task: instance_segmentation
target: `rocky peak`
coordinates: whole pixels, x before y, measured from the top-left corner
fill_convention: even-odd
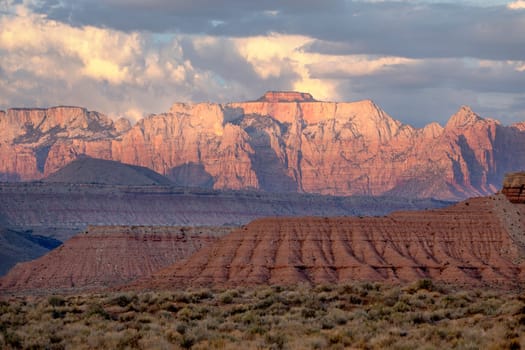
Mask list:
[[[463,128],[474,124],[479,121],[484,120],[472,110],[469,106],[464,106],[459,107],[460,108],[449,120],[445,128]]]
[[[513,124],[510,126],[516,128],[521,131],[525,131],[525,122],[521,122]]]
[[[104,115],[97,112],[92,112],[82,107],[62,106],[47,108],[12,108],[7,110],[7,113],[0,118],[0,136],[4,141],[19,143],[21,142],[39,144],[42,139],[49,143],[50,139],[61,138],[80,138],[85,137],[98,138],[115,136],[115,131],[113,121]]]
[[[423,136],[431,138],[435,138],[442,134],[442,133],[444,129],[440,124],[436,122],[432,122],[424,127],[422,130]]]
[[[128,119],[124,118],[118,118],[120,119],[116,120],[114,124],[116,132],[119,134],[125,133],[131,129],[131,123]]]
[[[306,93],[289,91],[268,91],[260,98],[256,101],[263,102],[270,102],[274,103],[283,102],[312,102],[316,101],[310,93]]]

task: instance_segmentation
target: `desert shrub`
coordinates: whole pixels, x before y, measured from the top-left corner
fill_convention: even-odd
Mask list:
[[[19,349],[22,348],[22,339],[19,335],[14,332],[4,332],[3,335],[4,341],[7,346],[15,349]]]
[[[421,290],[423,289],[428,291],[432,291],[436,289],[435,288],[433,281],[430,279],[425,278],[418,281],[417,280],[416,287],[417,290]]]
[[[363,304],[363,299],[361,297],[353,295],[350,295],[348,299],[349,302],[354,305],[359,305]]]
[[[51,311],[51,315],[53,319],[64,318],[66,315],[66,311],[64,310],[60,310],[54,309]]]
[[[263,310],[267,309],[271,306],[276,302],[276,299],[274,295],[272,295],[274,294],[270,295],[264,299],[255,304],[254,307],[256,309],[263,309]]]
[[[219,295],[219,301],[223,304],[231,304],[234,300],[234,298],[238,296],[238,295],[237,291],[229,290],[225,292],[224,292]]]
[[[389,290],[384,293],[383,302],[385,305],[391,307],[395,305],[400,299],[401,294],[401,290],[397,287],[394,287],[390,290]]]
[[[173,297],[174,301],[181,303],[183,303],[188,304],[192,302],[191,296],[189,293],[183,292],[178,292],[180,293],[176,293]]]
[[[86,315],[88,318],[92,316],[99,316],[107,320],[112,319],[112,317],[104,308],[104,307],[99,304],[91,304],[86,312]]]
[[[266,344],[268,345],[269,349],[276,350],[280,350],[285,348],[286,341],[286,337],[283,333],[279,332],[275,333],[276,332],[274,332],[266,334],[265,339]]]
[[[191,300],[193,303],[197,303],[203,300],[209,299],[213,299],[214,295],[213,294],[210,290],[206,289],[201,290],[197,291],[191,293]]]
[[[139,342],[141,338],[141,337],[140,333],[135,330],[127,330],[120,338],[116,346],[117,349],[139,348]]]
[[[66,303],[65,299],[63,297],[57,296],[52,296],[48,298],[48,304],[54,307],[60,307],[65,305]]]
[[[301,310],[301,314],[302,318],[308,319],[315,318],[317,315],[317,310],[313,308],[302,308]]]
[[[133,298],[128,295],[119,295],[111,300],[110,303],[112,305],[117,305],[121,307],[125,307],[129,305],[133,300],[135,298]]]
[[[396,312],[400,312],[402,313],[407,312],[412,310],[411,306],[406,303],[407,302],[401,301],[397,301],[393,306],[393,310]]]
[[[412,323],[416,325],[422,324],[427,322],[428,321],[424,314],[418,312],[418,313],[413,314],[411,318]]]
[[[334,308],[335,309],[330,309],[325,317],[331,319],[337,325],[345,325],[348,321],[348,316],[346,312],[340,309]]]
[[[328,347],[328,343],[326,339],[321,337],[317,337],[309,341],[310,348],[316,350],[322,349],[326,349]]]
[[[196,339],[191,335],[185,334],[184,333],[180,339],[179,345],[184,349],[191,349],[195,343],[196,341]]]

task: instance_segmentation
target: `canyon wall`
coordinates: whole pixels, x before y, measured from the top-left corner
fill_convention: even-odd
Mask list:
[[[169,177],[179,185],[206,187],[217,189],[255,189],[274,192],[303,192],[336,195],[378,195],[385,194],[457,200],[472,196],[495,193],[505,173],[525,169],[525,130],[523,123],[505,127],[495,120],[482,118],[464,105],[443,127],[436,123],[417,129],[393,119],[370,100],[348,103],[322,102],[305,93],[272,92],[255,101],[223,104],[205,103],[194,104],[176,103],[165,113],[144,118],[131,127],[124,119],[114,122],[98,113],[75,107],[58,107],[47,109],[12,109],[0,114],[0,179],[7,181],[31,180],[40,179],[56,171],[81,155],[117,161],[147,167]]]

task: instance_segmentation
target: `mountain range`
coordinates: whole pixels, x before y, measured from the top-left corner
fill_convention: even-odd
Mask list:
[[[18,108],[0,112],[0,179],[4,181],[22,181],[43,179],[82,155],[146,167],[168,177],[177,185],[221,189],[252,189],[270,192],[298,192],[345,196],[350,195],[401,195],[407,197],[430,197],[451,200],[494,193],[502,182],[504,173],[525,169],[525,122],[506,126],[495,120],[482,118],[466,106],[461,107],[443,127],[435,122],[418,129],[395,120],[370,100],[346,103],[316,101],[310,94],[291,92],[268,92],[258,100],[234,103],[175,103],[168,112],[149,116],[132,125],[125,118],[114,121],[102,114],[77,107],[56,107],[45,109]]]

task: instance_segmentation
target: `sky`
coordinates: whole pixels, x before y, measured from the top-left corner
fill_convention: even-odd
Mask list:
[[[510,1],[496,0],[463,1],[431,0],[354,0],[149,0],[0,0],[0,109],[15,107],[45,107],[57,105],[77,105],[105,113],[114,118],[123,116],[135,121],[143,116],[167,111],[174,102],[226,102],[258,99],[266,90],[292,90],[311,93],[317,100],[340,101],[372,100],[394,118],[417,127],[436,121],[443,125],[461,105],[468,105],[481,116],[499,119],[505,125],[525,120],[525,0]]]

